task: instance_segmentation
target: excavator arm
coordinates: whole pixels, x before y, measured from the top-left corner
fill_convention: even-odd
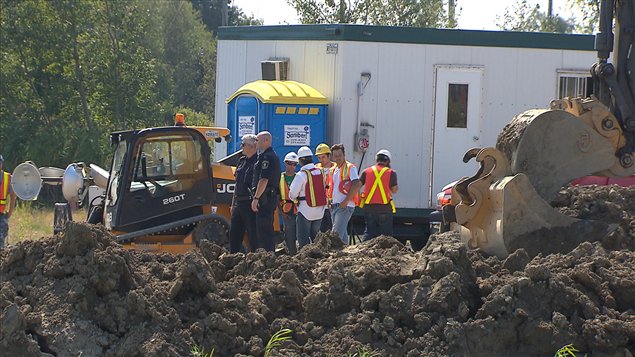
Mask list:
[[[474,159],[481,164],[479,170],[474,176],[460,179],[453,188],[452,203],[444,208],[444,219],[453,223],[454,228],[461,231],[463,239],[470,248],[479,248],[488,253],[503,257],[521,247],[531,255],[569,251],[582,241],[600,239],[616,228],[603,222],[581,220],[566,216],[551,207],[549,203],[563,186],[575,178],[592,174],[614,177],[635,175],[634,153],[635,149],[635,86],[632,53],[635,19],[635,6],[632,0],[601,0],[600,31],[595,37],[599,60],[591,69],[594,94],[589,98],[567,98],[552,101],[550,109],[533,109],[518,115],[506,126],[498,137],[496,148],[474,148],[465,153],[464,162]],[[607,61],[613,51],[613,64]],[[614,36],[613,27],[614,17],[616,21]]]
[[[594,80],[594,92],[599,101],[610,109],[616,118],[624,132],[625,144],[616,153],[624,167],[629,167],[633,165],[633,153],[635,149],[635,61],[632,57],[635,25],[635,3],[630,0],[601,0],[599,32],[596,36],[595,47],[598,53],[598,62],[592,66],[591,73]],[[607,61],[613,49],[613,65]],[[613,32],[613,18],[615,18],[615,36]]]

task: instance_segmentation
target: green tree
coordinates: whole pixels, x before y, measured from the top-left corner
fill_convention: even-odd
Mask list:
[[[250,15],[246,15],[243,10],[234,5],[231,5],[228,0],[190,0],[193,7],[196,10],[201,14],[201,19],[209,31],[215,33],[220,26],[243,26],[262,25],[262,20],[257,19]]]
[[[502,18],[498,18],[497,26],[502,30],[511,31],[542,32],[565,33],[572,33],[575,28],[574,19],[567,20],[559,16],[546,13],[541,11],[539,4],[532,6],[525,0],[518,0],[511,8],[507,8],[505,13]]]
[[[205,117],[208,125],[213,113],[215,42],[188,1],[151,2],[142,0],[119,1],[41,0],[0,0],[0,132],[0,149],[10,165],[29,159],[41,165],[64,166],[73,161],[93,162],[107,166],[110,149],[107,143],[107,132],[170,124],[177,108],[189,109],[200,122]]]
[[[576,32],[582,33],[586,33],[590,34],[596,32],[599,27],[599,22],[600,0],[568,0],[567,2],[569,6],[575,7],[579,10],[582,15],[582,17],[578,23],[576,23]]]
[[[172,101],[181,106],[188,107],[195,111],[205,113],[209,118],[213,118],[214,102],[214,77],[216,52],[215,51],[215,41],[211,34],[206,30],[197,13],[193,9],[189,2],[178,1],[180,2],[162,2],[158,8],[159,14],[158,18],[163,19],[161,33],[163,52],[163,61],[166,65],[165,69],[169,77],[168,85],[172,88],[173,97]]]
[[[455,23],[449,20],[443,0],[318,0],[286,0],[289,4],[295,8],[302,23],[314,24],[325,23],[351,23],[396,26],[435,27],[455,27]]]

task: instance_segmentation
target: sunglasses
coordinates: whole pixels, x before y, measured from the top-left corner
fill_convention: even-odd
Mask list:
[[[285,162],[286,165],[295,166],[299,164],[295,162]]]

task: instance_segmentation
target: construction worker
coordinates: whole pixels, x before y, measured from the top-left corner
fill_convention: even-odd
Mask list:
[[[298,151],[298,156],[301,167],[300,171],[295,177],[291,184],[289,191],[289,196],[291,200],[298,200],[298,212],[296,224],[297,237],[298,243],[300,248],[312,242],[317,235],[328,202],[326,192],[322,170],[318,169],[313,163],[313,155],[309,147],[303,146]]]
[[[253,175],[253,172],[257,157],[256,140],[256,135],[252,134],[242,136],[241,147],[243,155],[239,160],[235,173],[236,179],[235,189],[232,200],[231,217],[231,224],[229,236],[230,244],[230,253],[236,253],[242,250],[242,244],[245,231],[248,233],[250,244],[250,249],[253,253],[259,245],[256,228],[256,214],[252,211],[251,206],[252,197],[250,193]]]
[[[297,205],[297,201],[291,200],[289,196],[289,188],[296,175],[295,170],[299,162],[297,153],[289,152],[284,159],[285,171],[280,176],[280,210],[283,218],[285,241],[289,254],[294,256],[297,252],[297,243],[296,222],[298,209]]]
[[[3,170],[3,164],[4,160],[2,155],[0,153],[0,248],[4,248],[8,237],[9,225],[9,220],[15,206],[16,196],[11,186],[11,174]]]
[[[363,207],[366,223],[366,228],[364,233],[363,240],[366,241],[381,235],[393,235],[393,216],[396,211],[392,195],[398,192],[397,176],[395,171],[390,168],[391,158],[391,153],[385,149],[380,149],[376,155],[376,164],[364,170],[360,176],[360,182],[364,187],[359,207]]]
[[[340,238],[345,244],[349,243],[347,231],[348,223],[355,209],[357,203],[359,190],[361,186],[359,179],[358,171],[355,165],[347,161],[345,155],[345,149],[343,144],[336,144],[331,147],[331,154],[336,165],[331,169],[332,185],[327,191],[332,198],[331,209],[330,208],[333,225],[332,231],[338,233]]]
[[[257,134],[257,149],[259,153],[255,166],[253,174],[252,186],[253,194],[251,208],[256,214],[256,221],[258,240],[261,248],[271,252],[275,251],[275,240],[273,224],[274,213],[279,201],[279,179],[281,171],[279,158],[272,147],[272,135],[267,131],[263,131]]]
[[[324,182],[327,192],[328,203],[320,228],[320,232],[326,232],[332,229],[332,219],[330,210],[330,206],[332,199],[330,195],[332,184],[332,170],[336,165],[331,159],[331,151],[328,145],[323,142],[316,147],[316,155],[319,162],[315,166],[321,170],[324,178]]]

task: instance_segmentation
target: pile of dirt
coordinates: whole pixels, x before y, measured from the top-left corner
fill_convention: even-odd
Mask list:
[[[9,356],[160,356],[188,356],[193,345],[215,350],[215,356],[247,355],[261,356],[271,335],[284,327],[293,330],[292,338],[271,354],[277,356],[344,356],[359,350],[376,351],[383,356],[548,356],[569,343],[593,356],[632,356],[635,346],[635,190],[615,187],[570,188],[562,192],[555,206],[572,216],[607,220],[620,226],[602,241],[582,243],[569,253],[531,256],[522,248],[503,260],[467,249],[453,232],[432,236],[424,250],[415,253],[391,237],[380,237],[366,244],[344,247],[335,235],[324,234],[294,257],[265,253],[231,254],[210,242],[183,256],[123,250],[102,227],[71,223],[59,236],[21,243],[0,252],[0,350]]]

